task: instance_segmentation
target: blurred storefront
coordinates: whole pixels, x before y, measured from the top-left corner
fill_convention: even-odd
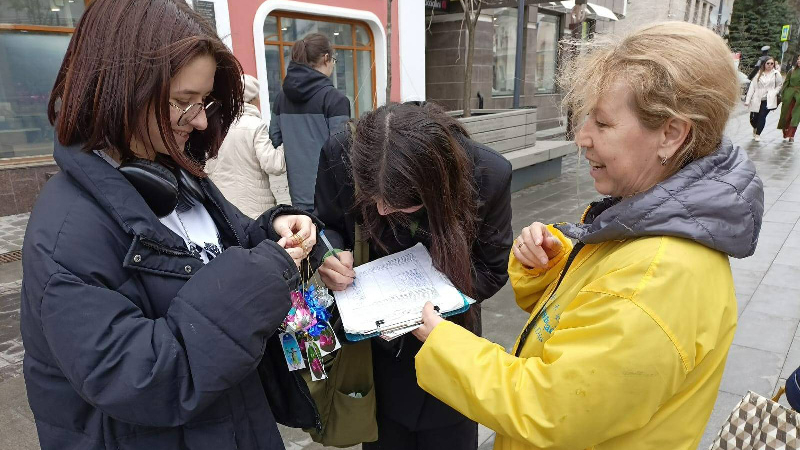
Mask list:
[[[187,0],[191,5],[214,25],[223,41],[232,49],[246,72],[260,78],[262,110],[267,110],[279,89],[287,67],[292,43],[311,32],[323,32],[332,40],[338,61],[333,78],[334,83],[350,100],[353,117],[360,115],[386,102],[387,70],[387,1],[382,0]],[[30,211],[37,195],[49,175],[58,171],[52,159],[53,133],[46,112],[50,91],[74,29],[91,0],[0,0],[0,216]],[[419,54],[424,45],[424,2],[394,0],[392,15],[392,84],[390,98],[395,101],[425,98],[424,61]]]
[[[553,2],[526,0],[521,13],[518,0],[492,0],[484,3],[476,28],[472,78],[471,109],[504,109],[512,107],[516,67],[518,15],[523,14],[521,89],[519,105],[523,107],[537,106],[540,129],[558,126],[563,120],[560,108],[560,99],[556,78],[561,57],[559,46],[560,39],[570,33],[569,13],[575,4],[574,0]],[[437,101],[453,111],[463,109],[463,89],[467,39],[466,27],[461,24],[464,15],[459,2],[441,0],[429,4],[426,13],[426,90],[429,100]],[[602,5],[603,0],[588,4],[586,25],[590,33],[597,22],[616,21],[623,5],[620,1],[616,11]]]

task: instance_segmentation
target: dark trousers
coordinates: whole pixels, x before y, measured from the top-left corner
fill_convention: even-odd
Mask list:
[[[751,126],[755,129],[757,135],[761,134],[765,126],[766,118],[771,110],[767,109],[767,101],[762,99],[760,107],[759,112],[755,113],[751,112],[750,115],[750,122]]]
[[[362,444],[362,450],[477,450],[478,444],[478,428],[477,423],[470,420],[465,420],[450,426],[413,432],[399,423],[378,414],[378,421],[379,439],[375,442]]]

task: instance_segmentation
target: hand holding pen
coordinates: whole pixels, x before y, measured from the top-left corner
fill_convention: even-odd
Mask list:
[[[318,271],[322,280],[328,288],[334,291],[342,291],[352,284],[356,274],[353,270],[353,254],[349,251],[339,251],[333,248],[333,247],[322,230],[319,236],[328,249],[331,255],[325,258],[322,265]]]

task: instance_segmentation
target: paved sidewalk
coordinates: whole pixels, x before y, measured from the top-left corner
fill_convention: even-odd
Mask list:
[[[739,306],[739,323],[716,405],[699,448],[706,449],[735,405],[748,390],[770,395],[800,363],[800,258],[795,257],[800,248],[800,142],[791,146],[782,142],[775,127],[777,113],[770,114],[764,138],[761,142],[753,142],[747,116],[741,108],[729,124],[726,134],[747,150],[765,184],[766,214],[756,254],[748,259],[731,261]],[[19,449],[38,448],[31,414],[26,402],[21,372],[18,322],[20,263],[0,264],[0,431],[0,448]],[[579,161],[575,155],[564,158],[564,173],[558,179],[515,193],[512,197],[514,233],[534,220],[546,222],[578,220],[587,203],[597,197],[585,160]],[[507,285],[494,297],[483,304],[484,329],[487,338],[509,349],[528,316],[515,306],[511,288]],[[287,450],[320,449],[303,431],[281,428]],[[0,254],[2,249],[5,224],[14,222],[16,229],[24,229],[23,217],[0,218]],[[479,435],[482,450],[491,448],[495,437],[492,431],[481,427]]]
[[[0,254],[9,252],[21,249],[26,226],[28,221],[29,213],[6,216],[0,216]]]

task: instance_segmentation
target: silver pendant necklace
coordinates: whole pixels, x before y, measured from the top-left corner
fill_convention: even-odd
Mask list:
[[[201,250],[205,250],[207,255],[208,261],[210,261],[220,254],[222,251],[219,244],[220,240],[219,231],[215,230],[216,233],[217,243],[212,243],[206,242],[201,246],[198,244],[191,238],[178,210],[176,208],[175,213],[185,234],[189,251],[196,257],[202,260],[202,254]]]

